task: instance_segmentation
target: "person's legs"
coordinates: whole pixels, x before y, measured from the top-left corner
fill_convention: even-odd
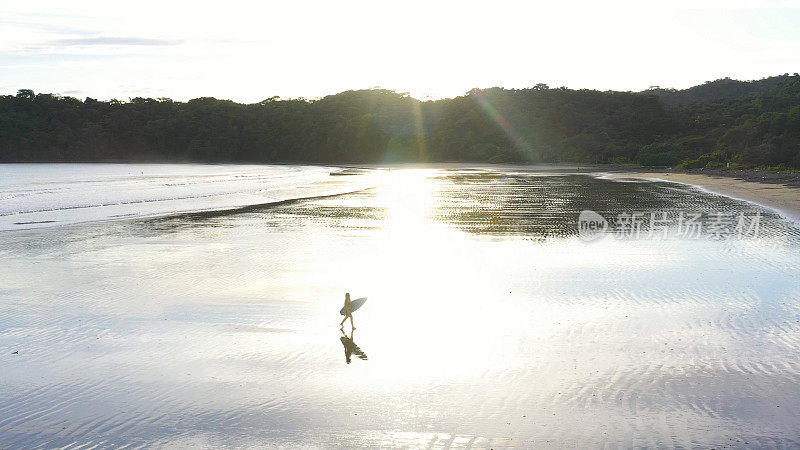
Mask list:
[[[354,330],[355,329],[353,321],[353,317],[352,315],[348,316],[350,317],[351,323],[351,328]]]
[[[344,322],[346,321],[348,316],[346,314],[345,316],[342,321],[341,320],[340,326],[343,326]]]

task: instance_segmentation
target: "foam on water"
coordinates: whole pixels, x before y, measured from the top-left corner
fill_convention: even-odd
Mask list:
[[[228,209],[259,204],[265,204],[297,198],[346,192],[367,186],[368,173],[356,173],[362,176],[332,178],[328,175],[341,173],[342,169],[319,166],[276,166],[141,164],[0,164],[0,230],[9,230],[111,219],[154,216],[196,211]]]

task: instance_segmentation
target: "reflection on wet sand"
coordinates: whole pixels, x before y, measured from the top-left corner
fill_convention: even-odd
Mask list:
[[[749,212],[759,207],[669,183],[623,182],[563,173],[526,173],[501,169],[440,171],[394,170],[379,187],[344,195],[300,200],[225,212],[130,220],[0,234],[0,447],[333,447],[718,447],[722,446],[797,447],[800,418],[800,301],[800,228],[765,209],[758,240],[601,240],[587,244],[577,237],[576,219],[583,208],[609,215],[624,211],[687,210]],[[355,287],[379,300],[359,310],[359,339],[370,347],[369,363],[351,363],[368,357],[345,329],[334,335],[342,293]]]
[[[354,353],[359,359],[366,360],[368,359],[367,355],[361,350],[359,346],[355,344],[353,336],[355,331],[351,329],[350,336],[347,335],[342,327],[340,330],[343,335],[339,338],[344,347],[346,363],[349,364],[351,363],[351,357]]]

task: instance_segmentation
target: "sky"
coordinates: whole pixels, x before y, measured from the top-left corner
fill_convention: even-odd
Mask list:
[[[275,96],[315,98],[347,90],[379,87],[404,92],[421,99],[459,96],[476,87],[526,88],[541,82],[556,87],[635,91],[654,86],[684,88],[725,77],[747,80],[800,71],[800,2],[796,1],[587,1],[390,1],[177,1],[49,1],[29,0],[0,2],[0,94],[14,94],[19,88],[71,96],[126,100],[135,97],[168,97],[178,101],[210,96],[249,103]]]

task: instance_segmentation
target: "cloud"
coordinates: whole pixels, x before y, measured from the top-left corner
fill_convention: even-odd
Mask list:
[[[61,39],[49,41],[49,45],[64,46],[100,46],[105,45],[128,46],[171,46],[183,44],[184,40],[164,39],[158,39],[134,37],[88,37],[86,38],[75,38]]]

